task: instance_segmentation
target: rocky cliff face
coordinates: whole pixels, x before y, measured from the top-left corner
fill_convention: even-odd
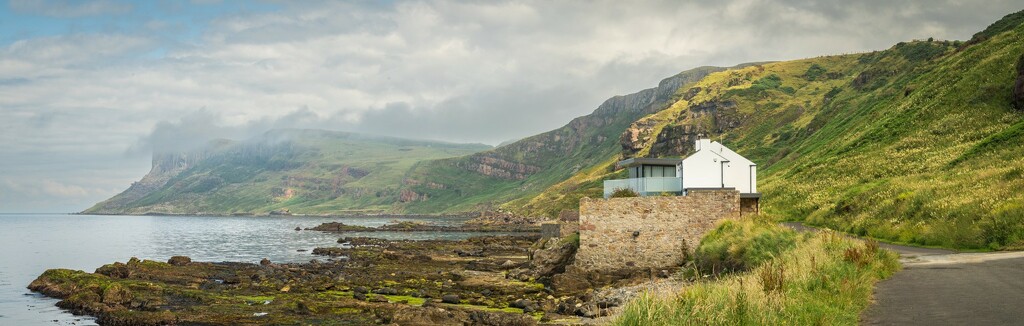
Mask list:
[[[647,156],[656,157],[672,157],[685,156],[693,151],[694,141],[700,137],[705,137],[715,134],[720,134],[738,127],[742,124],[742,119],[738,116],[736,103],[728,100],[722,101],[710,101],[691,105],[666,125],[664,121],[653,119],[646,119],[635,122],[621,135],[620,140],[623,158],[635,157],[642,149],[651,148]]]
[[[210,143],[208,147],[192,151],[175,153],[153,153],[151,170],[140,180],[131,184],[128,189],[119,194],[88,209],[84,213],[105,214],[120,214],[132,203],[164,187],[170,179],[205,160],[215,155],[235,142],[227,140],[217,140]]]

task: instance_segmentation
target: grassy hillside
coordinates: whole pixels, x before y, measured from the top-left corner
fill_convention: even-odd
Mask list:
[[[701,134],[717,139],[758,163],[764,210],[790,218],[893,241],[961,248],[1003,248],[1024,246],[1024,161],[1019,154],[1024,141],[1024,114],[1012,107],[1012,90],[1017,74],[1016,64],[1024,51],[1024,28],[1020,24],[1023,13],[1015,13],[998,22],[967,43],[929,40],[900,43],[886,51],[772,63],[715,73],[679,92],[685,95],[666,110],[641,118],[626,131],[620,156],[607,160],[608,167],[581,173],[529,200],[532,212],[548,213],[544,207],[572,207],[575,197],[565,191],[575,188],[577,193],[597,193],[602,179],[614,177],[609,165],[616,159],[632,156],[683,156],[692,150],[692,141]]]
[[[513,200],[535,196],[545,189],[577,173],[605,163],[619,152],[619,136],[630,123],[642,117],[662,110],[677,97],[676,90],[700,80],[711,73],[728,69],[716,67],[699,67],[661,81],[658,87],[623,96],[616,96],[603,103],[592,114],[574,119],[564,127],[507,144],[491,150],[463,157],[423,162],[417,165],[408,175],[409,190],[429,199],[401,204],[402,209],[409,212],[428,212],[491,209]],[[518,205],[512,204],[503,206],[518,211]]]
[[[214,213],[218,214],[241,213],[267,213],[274,210],[286,209],[293,213],[337,213],[357,211],[390,211],[394,202],[417,200],[401,190],[405,173],[419,161],[464,155],[491,148],[485,145],[441,143],[316,130],[273,130],[259,137],[242,142],[220,141],[196,152],[155,155],[152,172],[123,193],[88,209],[83,213]]]

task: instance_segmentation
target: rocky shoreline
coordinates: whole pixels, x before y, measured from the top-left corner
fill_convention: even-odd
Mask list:
[[[187,257],[172,257],[166,262],[132,259],[125,263],[117,262],[100,267],[93,273],[61,269],[48,270],[29,285],[29,289],[60,300],[58,306],[76,313],[96,316],[102,325],[150,325],[183,324],[225,325],[309,324],[365,325],[370,324],[423,325],[492,325],[581,324],[609,314],[625,301],[619,296],[609,296],[606,285],[617,287],[637,284],[650,276],[616,272],[580,274],[572,266],[579,241],[579,236],[540,238],[539,221],[502,214],[485,214],[458,226],[435,225],[417,221],[397,221],[375,228],[328,222],[306,230],[339,233],[338,246],[313,248],[309,263],[278,264],[265,259],[258,264],[194,262]],[[390,240],[368,237],[345,236],[345,232],[378,232],[495,232],[491,235],[458,240]]]
[[[370,227],[354,225],[349,225],[339,222],[326,222],[314,227],[305,229],[305,230],[329,232],[496,232],[519,233],[540,233],[540,227],[536,225],[508,224],[500,224],[492,225],[468,223],[457,226],[449,226],[435,225],[423,222],[411,221],[393,221],[392,223],[376,227]]]
[[[230,325],[245,324],[329,324],[352,325],[379,324],[417,325],[502,325],[579,324],[584,317],[599,317],[601,308],[587,300],[594,293],[563,293],[549,287],[550,274],[564,267],[572,258],[560,257],[530,260],[531,256],[552,256],[538,250],[538,235],[476,237],[463,240],[390,240],[362,237],[342,237],[338,241],[346,246],[317,248],[312,253],[316,258],[307,263],[278,264],[265,260],[258,264],[194,262],[186,257],[173,257],[166,262],[132,259],[125,263],[113,263],[100,267],[93,273],[61,269],[48,270],[29,285],[29,289],[62,300],[57,305],[76,313],[96,316],[102,325],[153,325],[176,324]],[[571,239],[556,239],[563,248],[573,248]]]

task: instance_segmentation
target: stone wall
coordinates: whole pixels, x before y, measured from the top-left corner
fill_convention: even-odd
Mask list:
[[[576,210],[564,210],[559,214],[558,221],[560,225],[560,233],[561,237],[567,237],[579,231],[579,212]]]
[[[560,224],[556,223],[545,223],[541,225],[541,238],[554,238],[561,237],[560,228]]]
[[[580,247],[576,255],[575,266],[584,271],[636,269],[659,269],[682,265],[689,250],[696,247],[702,237],[722,219],[738,217],[740,208],[739,192],[735,190],[692,190],[685,196],[645,197],[598,199],[583,198],[579,206]]]
[[[759,198],[743,198],[740,200],[741,210],[741,215],[754,214],[759,214]]]

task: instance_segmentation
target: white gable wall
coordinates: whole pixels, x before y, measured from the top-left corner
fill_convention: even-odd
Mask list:
[[[682,165],[683,188],[722,188],[722,170],[724,158],[710,151],[705,150],[697,152],[683,160]]]
[[[756,165],[750,161],[717,142],[713,142],[707,139],[700,139],[696,143],[697,152],[683,160],[681,164],[683,188],[719,188],[723,187],[736,189],[743,193],[756,193]]]

